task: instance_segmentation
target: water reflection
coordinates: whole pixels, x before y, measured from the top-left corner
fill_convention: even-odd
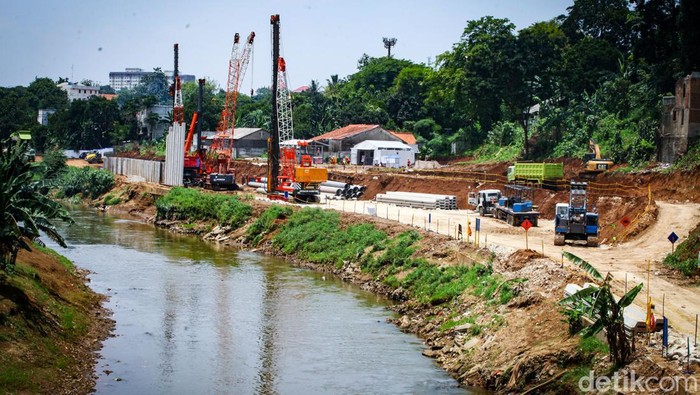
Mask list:
[[[97,368],[99,393],[180,393],[343,394],[466,393],[431,360],[420,355],[423,346],[417,338],[402,333],[385,320],[390,314],[384,307],[387,302],[376,296],[319,274],[291,267],[283,261],[249,252],[218,248],[191,237],[183,237],[133,221],[88,210],[78,210],[73,212],[77,225],[60,230],[72,248],[60,251],[79,266],[92,270],[91,287],[110,296],[108,304],[117,323],[114,336],[105,342]]]

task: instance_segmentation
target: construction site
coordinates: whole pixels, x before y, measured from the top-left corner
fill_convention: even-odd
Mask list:
[[[435,358],[465,385],[501,390],[518,390],[547,380],[539,375],[558,377],[566,371],[553,367],[556,352],[567,349],[565,358],[576,358],[572,338],[560,337],[565,331],[557,301],[585,287],[591,280],[564,255],[571,254],[589,263],[599,272],[612,275],[612,290],[619,298],[637,284],[644,284],[644,292],[626,312],[625,325],[630,334],[652,336],[659,343],[665,316],[672,331],[673,353],[649,360],[655,342],[638,343],[644,351],[635,363],[638,370],[691,369],[697,373],[700,362],[695,341],[700,301],[697,270],[686,276],[662,263],[665,257],[689,238],[698,238],[700,219],[700,171],[667,171],[667,167],[653,164],[643,169],[627,172],[622,165],[605,158],[594,141],[589,141],[589,153],[582,159],[556,158],[542,162],[525,161],[476,163],[470,157],[428,161],[397,155],[390,161],[367,159],[369,150],[363,150],[360,158],[324,163],[313,155],[312,141],[295,139],[285,60],[279,54],[279,15],[271,16],[273,48],[272,125],[265,160],[234,158],[234,140],[236,99],[255,34],[251,33],[240,52],[238,34],[232,51],[226,101],[213,143],[207,151],[203,146],[195,112],[186,134],[177,69],[177,45],[175,49],[174,117],[164,167],[156,171],[155,182],[139,174],[113,169],[118,158],[106,158],[105,167],[126,177],[121,186],[140,181],[165,184],[165,189],[149,189],[153,195],[163,194],[169,187],[182,186],[215,190],[221,193],[256,196],[256,213],[275,203],[317,207],[342,212],[344,226],[369,222],[394,236],[407,229],[417,229],[424,239],[419,254],[442,266],[465,265],[492,255],[495,269],[508,278],[526,278],[525,292],[498,315],[506,317],[507,325],[497,324],[491,336],[464,339],[460,333],[443,334],[427,321],[442,313],[442,306],[399,306],[397,325],[424,338],[430,347],[424,354]],[[241,245],[243,231],[218,231],[203,236],[224,244]],[[373,282],[349,263],[334,272],[339,277],[366,285]],[[147,203],[134,199],[120,208],[149,218],[154,210]],[[462,308],[492,317],[497,314],[465,295]],[[688,341],[686,366],[678,351],[683,339]],[[522,321],[537,321],[538,334],[534,336]],[[519,341],[521,346],[506,350],[505,337]],[[499,368],[513,369],[502,383]],[[467,352],[479,348],[493,359]],[[369,287],[378,292],[390,292],[376,284]],[[697,252],[700,240],[689,240]],[[535,372],[543,362],[547,373]],[[177,229],[177,222],[159,225]],[[401,301],[401,295],[390,295]]]

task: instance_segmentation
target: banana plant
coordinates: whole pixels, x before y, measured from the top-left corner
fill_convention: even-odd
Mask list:
[[[14,266],[19,249],[31,250],[30,242],[38,238],[41,231],[65,248],[65,242],[51,221],[55,219],[72,222],[66,209],[40,192],[40,180],[35,180],[36,170],[39,164],[29,162],[23,154],[27,147],[23,144],[4,141],[0,145],[0,269],[5,270]]]
[[[634,287],[619,299],[613,295],[611,288],[613,276],[609,273],[604,277],[588,262],[568,252],[563,252],[564,256],[573,263],[580,267],[600,284],[584,288],[560,301],[565,308],[567,316],[587,315],[594,323],[578,332],[585,337],[593,336],[604,329],[609,348],[611,359],[616,366],[622,366],[629,362],[631,355],[631,346],[625,330],[623,312],[634,300],[643,287],[642,282]]]

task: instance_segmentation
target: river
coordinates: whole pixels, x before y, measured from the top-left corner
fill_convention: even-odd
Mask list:
[[[106,305],[112,312],[116,325],[114,336],[106,340],[96,367],[98,394],[188,394],[211,393],[254,394],[467,394],[434,361],[421,355],[424,346],[418,338],[401,332],[385,320],[392,315],[386,308],[389,301],[319,273],[293,267],[283,260],[250,252],[216,246],[193,237],[177,235],[131,219],[117,217],[91,210],[75,208],[72,212],[76,224],[59,228],[70,248],[64,250],[52,243],[46,243],[82,268],[90,270],[91,289],[110,297]]]

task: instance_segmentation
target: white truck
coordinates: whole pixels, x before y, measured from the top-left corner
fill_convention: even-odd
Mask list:
[[[479,212],[480,216],[489,215],[494,215],[496,205],[501,197],[501,191],[496,189],[487,189],[474,192],[470,192],[468,196],[468,204],[473,207]]]

